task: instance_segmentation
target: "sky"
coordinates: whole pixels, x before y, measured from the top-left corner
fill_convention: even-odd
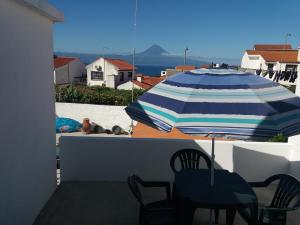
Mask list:
[[[136,31],[136,38],[134,38],[134,18],[135,0],[47,0],[64,13],[65,21],[54,25],[54,47],[55,51],[86,53],[130,53],[135,46],[137,52],[143,51],[152,45],[157,43],[173,55],[182,55],[186,46],[189,48],[188,54],[192,56],[236,58],[241,58],[245,49],[251,49],[255,43],[285,43],[285,37],[288,32],[292,35],[288,39],[295,49],[300,43],[300,0],[294,0],[164,0],[138,0]]]

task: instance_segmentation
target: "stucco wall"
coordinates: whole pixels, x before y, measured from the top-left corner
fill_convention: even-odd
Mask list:
[[[84,118],[89,118],[91,122],[94,122],[98,124],[107,129],[111,129],[115,125],[119,125],[124,129],[128,131],[130,129],[131,121],[130,117],[126,114],[125,109],[124,111],[125,106],[119,106],[99,105],[85,104],[63,103],[56,103],[56,115],[60,117],[65,117],[74,119],[82,123]]]
[[[87,85],[92,86],[105,84],[106,79],[107,81],[107,76],[110,75],[117,75],[118,73],[118,72],[117,68],[113,65],[103,60],[103,58],[101,58],[97,60],[86,66],[87,72]],[[91,78],[91,71],[96,71],[95,65],[96,66],[100,66],[102,67],[103,75],[103,81],[93,80]]]
[[[297,136],[290,137],[288,141],[293,147],[292,147],[293,149],[290,160],[291,160],[290,167],[290,173],[294,175],[300,180],[300,135],[295,135]],[[296,90],[295,94],[299,96],[300,96],[300,79],[297,79],[296,82]],[[300,74],[300,68],[298,65],[298,74]]]
[[[117,87],[117,89],[124,90],[132,90],[132,81],[127,81],[127,82],[122,84]],[[134,89],[144,89],[139,86],[135,84],[134,85]]]
[[[87,74],[87,85],[91,86],[100,85],[100,86],[104,84],[108,87],[112,88],[116,88],[118,85],[126,82],[132,78],[128,78],[128,73],[132,71],[118,71],[118,68],[112,64],[108,62],[102,58],[99,59],[86,66]],[[103,81],[97,80],[92,80],[91,77],[91,72],[93,71],[97,71],[95,67],[96,66],[100,66],[102,67],[103,75]],[[122,82],[120,79],[120,72],[124,72],[124,79]]]
[[[52,21],[37,12],[14,1],[8,0],[0,0],[0,32],[1,36],[0,47],[1,86],[0,90],[1,102],[0,119],[1,117],[0,141],[1,145],[0,150],[0,225],[30,225],[56,188],[55,130],[54,121],[55,117],[54,106],[53,73]]]
[[[69,71],[68,65],[65,65],[61,67],[54,70],[54,83],[57,84],[66,84],[70,83],[71,79],[70,77],[69,79],[68,69]]]
[[[255,60],[252,59],[252,60],[249,59],[249,55],[245,52],[242,59],[241,64],[241,68],[247,69],[251,69],[255,70],[260,69],[260,65],[262,66],[261,69],[266,70],[267,68],[265,62],[265,61],[261,56],[257,55],[256,56],[252,55],[250,56],[257,57],[259,58]]]
[[[76,59],[74,60],[68,64],[58,68],[54,70],[54,83],[57,84],[62,84],[73,83],[74,81],[74,77],[78,77],[82,76],[83,72],[85,71],[85,67],[84,63],[80,60],[78,59]]]
[[[124,181],[126,177],[132,174],[137,174],[148,180],[173,180],[173,174],[170,168],[169,161],[173,153],[179,149],[188,148],[196,148],[210,154],[211,150],[211,141],[178,140],[158,139],[111,138],[85,137],[69,137],[63,136],[60,141],[61,163],[61,173],[63,181],[70,180],[82,181],[83,180],[102,180]],[[224,141],[216,141],[215,149],[216,161],[216,168],[221,168],[236,172],[249,181],[258,181],[263,180],[274,174],[281,173],[287,173],[289,164],[288,160],[291,150],[290,145],[279,143]]]

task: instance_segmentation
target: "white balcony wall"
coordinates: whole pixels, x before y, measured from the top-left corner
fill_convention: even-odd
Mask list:
[[[178,140],[158,139],[111,138],[85,137],[62,137],[60,141],[61,163],[61,169],[62,181],[124,181],[128,175],[137,174],[146,179],[151,180],[173,180],[173,174],[170,168],[169,161],[173,153],[179,149],[188,148],[194,148],[202,150],[208,154],[211,152],[211,141]],[[289,168],[289,158],[292,150],[290,145],[285,143],[276,143],[225,141],[216,141],[215,149],[216,155],[216,167],[239,173],[248,181],[258,181],[263,180],[274,174],[281,173],[287,173]]]
[[[290,173],[296,176],[300,179],[300,135],[295,135],[297,136],[290,137],[288,141],[293,147],[293,150],[291,156],[290,169]],[[295,94],[299,96],[300,96],[300,79],[297,79],[296,82],[296,89]],[[299,75],[300,73],[300,67],[299,65],[297,69],[298,73]],[[298,55],[299,57],[299,52]]]
[[[44,1],[23,1],[1,0],[0,5],[0,69],[1,84],[0,93],[1,100],[0,113],[1,123],[0,138],[0,225],[31,225],[35,218],[56,188],[56,179],[55,168],[56,164],[55,153],[55,128],[54,124],[55,114],[54,108],[53,65],[52,31],[54,17],[61,14]]]

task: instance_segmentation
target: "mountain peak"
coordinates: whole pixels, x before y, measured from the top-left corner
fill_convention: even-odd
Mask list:
[[[157,56],[165,54],[169,54],[169,52],[168,52],[160,46],[155,44],[153,45],[144,51],[139,53],[139,55],[150,56]]]

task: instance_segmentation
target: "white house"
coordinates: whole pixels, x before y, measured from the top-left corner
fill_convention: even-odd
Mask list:
[[[133,65],[132,65],[125,61],[120,59],[99,58],[97,60],[86,66],[87,74],[87,85],[90,86],[101,85],[99,86],[105,85],[106,87],[115,88],[119,85],[124,83],[132,79],[133,69]]]
[[[57,57],[55,56],[53,60],[54,66],[54,83],[57,84],[66,84],[73,83],[77,81],[85,78],[85,65],[79,58],[69,57]]]
[[[275,75],[281,73],[287,74],[286,78],[285,80],[283,75],[282,78],[276,81],[283,84],[290,84],[295,83],[295,79],[293,79],[293,74],[297,76],[297,69],[299,65],[300,61],[300,54],[299,49],[292,49],[291,45],[287,45],[255,45],[253,50],[246,50],[243,56],[241,63],[241,68],[246,71],[255,73],[260,74],[265,77],[272,80],[276,80]]]
[[[132,85],[134,89],[138,89],[147,90],[151,89],[151,88],[165,79],[165,77],[155,77],[138,74],[136,78],[135,80],[134,78],[133,84],[132,81],[129,81],[118,86],[117,89],[124,90],[132,90]]]
[[[63,14],[58,11],[45,0],[0,0],[0,32],[1,36],[0,47],[0,74],[3,84],[0,91],[1,101],[0,116],[1,120],[0,139],[0,176],[1,180],[0,191],[0,225],[31,225],[56,188],[55,119],[53,79],[53,23],[63,21]]]

